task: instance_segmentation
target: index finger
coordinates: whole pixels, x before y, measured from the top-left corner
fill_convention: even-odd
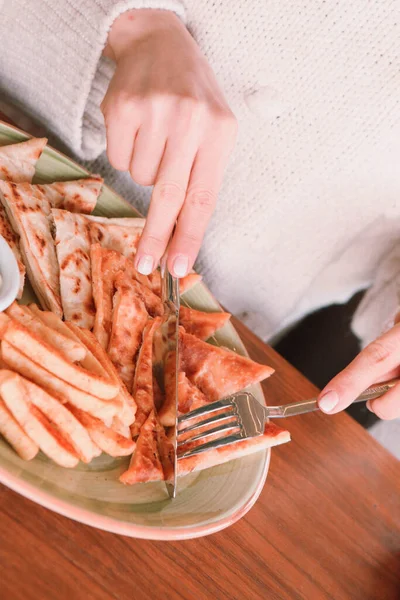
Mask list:
[[[169,270],[175,277],[184,277],[191,270],[198,253],[209,221],[214,210],[225,167],[225,161],[215,160],[212,154],[206,148],[199,150],[194,163],[184,203],[178,218],[176,229],[168,251],[168,258],[167,262]]]
[[[373,384],[390,378],[390,373],[400,365],[400,325],[397,325],[369,345],[342,371],[328,383],[319,396],[318,402],[321,410],[330,414],[334,414],[346,408],[366,389]]]
[[[135,259],[135,265],[139,272],[145,275],[150,274],[157,266],[165,251],[178,216],[185,199],[186,191],[195,154],[195,148],[182,152],[169,138],[166,145],[154,187],[144,229],[140,239]]]
[[[184,204],[179,215],[176,229],[168,251],[168,269],[177,277],[183,277],[191,270],[198,253],[209,221],[215,208],[218,194],[229,158],[236,136],[237,126],[232,114],[228,112],[214,127],[209,129],[205,138],[200,146],[194,162]]]

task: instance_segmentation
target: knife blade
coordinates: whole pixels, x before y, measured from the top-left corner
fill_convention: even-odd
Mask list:
[[[166,342],[166,351],[164,354],[164,373],[167,357],[173,355],[174,367],[173,401],[174,415],[175,421],[169,432],[168,456],[161,457],[164,463],[168,465],[168,469],[164,469],[169,475],[165,482],[168,493],[170,498],[175,498],[177,491],[177,438],[178,416],[178,388],[179,366],[179,319],[180,301],[179,280],[171,275],[164,260],[161,265],[162,291],[162,299],[164,307],[164,319],[163,324],[165,336],[163,336]]]

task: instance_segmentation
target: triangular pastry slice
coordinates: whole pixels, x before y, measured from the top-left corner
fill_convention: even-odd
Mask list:
[[[92,213],[96,206],[97,200],[102,188],[103,180],[100,176],[91,176],[82,179],[59,182],[55,182],[50,184],[42,184],[38,185],[39,189],[44,193],[53,208],[64,209],[71,212],[78,213],[88,214]]]
[[[152,411],[147,418],[141,429],[136,445],[136,448],[131,460],[129,468],[120,476],[119,480],[123,483],[131,485],[135,483],[156,481],[164,479],[164,475],[162,463],[159,450],[159,430],[160,426],[156,416],[155,411]]]
[[[161,318],[156,318],[148,321],[143,332],[143,337],[142,342],[137,359],[132,393],[137,405],[137,409],[135,421],[131,427],[132,436],[134,437],[139,434],[141,428],[150,413],[155,407],[153,381],[153,344],[154,332],[161,322]]]
[[[51,205],[39,188],[28,183],[22,183],[18,184],[0,181],[0,200],[6,211],[7,215],[14,230],[19,237],[20,250],[33,288],[43,307],[61,316],[62,312],[59,279],[59,271],[54,242],[51,231],[52,225]]]
[[[115,282],[116,288],[113,304],[113,315],[111,333],[108,348],[108,353],[110,358],[117,370],[120,377],[130,391],[132,387],[135,369],[135,359],[142,340],[142,334],[148,319],[148,313],[142,300],[138,295],[136,290],[129,278],[125,277],[125,273],[120,273]]]
[[[60,209],[52,209],[52,215],[55,225],[55,243],[59,272],[59,281],[63,314],[66,321],[70,321],[79,326],[91,329],[94,322],[95,308],[93,302],[90,257],[90,246],[87,229],[87,221],[84,215],[76,214]]]
[[[35,172],[35,166],[47,142],[47,138],[31,138],[33,139],[21,143],[0,147],[0,180],[11,181],[15,183],[24,182],[31,182]],[[18,237],[13,230],[5,211],[4,207],[0,205],[0,234],[7,242],[11,248],[16,258],[20,274],[20,286],[18,294],[19,299],[22,295],[25,279],[25,269],[20,252]]]
[[[11,181],[15,183],[24,182],[31,182],[35,173],[35,167],[47,142],[47,138],[31,138],[29,140],[15,144],[3,146],[0,147],[0,180]]]
[[[184,328],[186,332],[195,336],[204,341],[208,339],[214,335],[216,331],[223,327],[227,323],[231,316],[229,313],[223,312],[204,312],[181,306],[179,318],[180,324]]]
[[[271,367],[259,364],[247,357],[221,347],[214,346],[198,339],[194,336],[182,331],[181,336],[181,352],[182,368],[189,380],[205,394],[209,401],[215,401],[237,392],[270,376],[274,371]]]

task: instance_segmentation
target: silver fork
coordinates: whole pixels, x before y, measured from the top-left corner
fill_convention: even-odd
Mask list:
[[[264,431],[265,422],[270,418],[281,418],[295,416],[318,410],[317,397],[302,401],[279,406],[263,406],[250,392],[240,392],[227,398],[208,404],[178,417],[178,434],[177,453],[179,459],[231,444],[244,439],[261,435]],[[397,384],[400,379],[394,379],[389,381],[373,385],[356,398],[354,402],[368,401],[380,397]],[[193,442],[196,446],[190,446]]]

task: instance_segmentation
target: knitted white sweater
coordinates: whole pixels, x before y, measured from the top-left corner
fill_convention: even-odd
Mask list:
[[[172,9],[181,16],[212,65],[240,125],[239,139],[226,175],[218,206],[205,240],[198,265],[213,292],[225,306],[243,318],[265,340],[307,312],[334,301],[344,301],[357,290],[371,285],[382,258],[396,245],[400,221],[400,157],[399,0],[298,2],[279,0],[72,0],[5,0],[2,7],[0,23],[0,83],[2,92],[54,132],[71,150],[89,166],[142,211],[146,208],[150,190],[137,187],[127,175],[114,171],[104,156],[105,140],[103,123],[99,107],[114,67],[100,56],[111,24],[117,15],[128,9],[143,7]],[[393,288],[391,298],[384,311],[391,313],[397,305],[397,289]],[[357,322],[365,337],[372,334],[364,329],[369,317],[364,312]],[[390,314],[381,314],[377,322],[382,323]],[[400,267],[391,265],[395,277]]]

